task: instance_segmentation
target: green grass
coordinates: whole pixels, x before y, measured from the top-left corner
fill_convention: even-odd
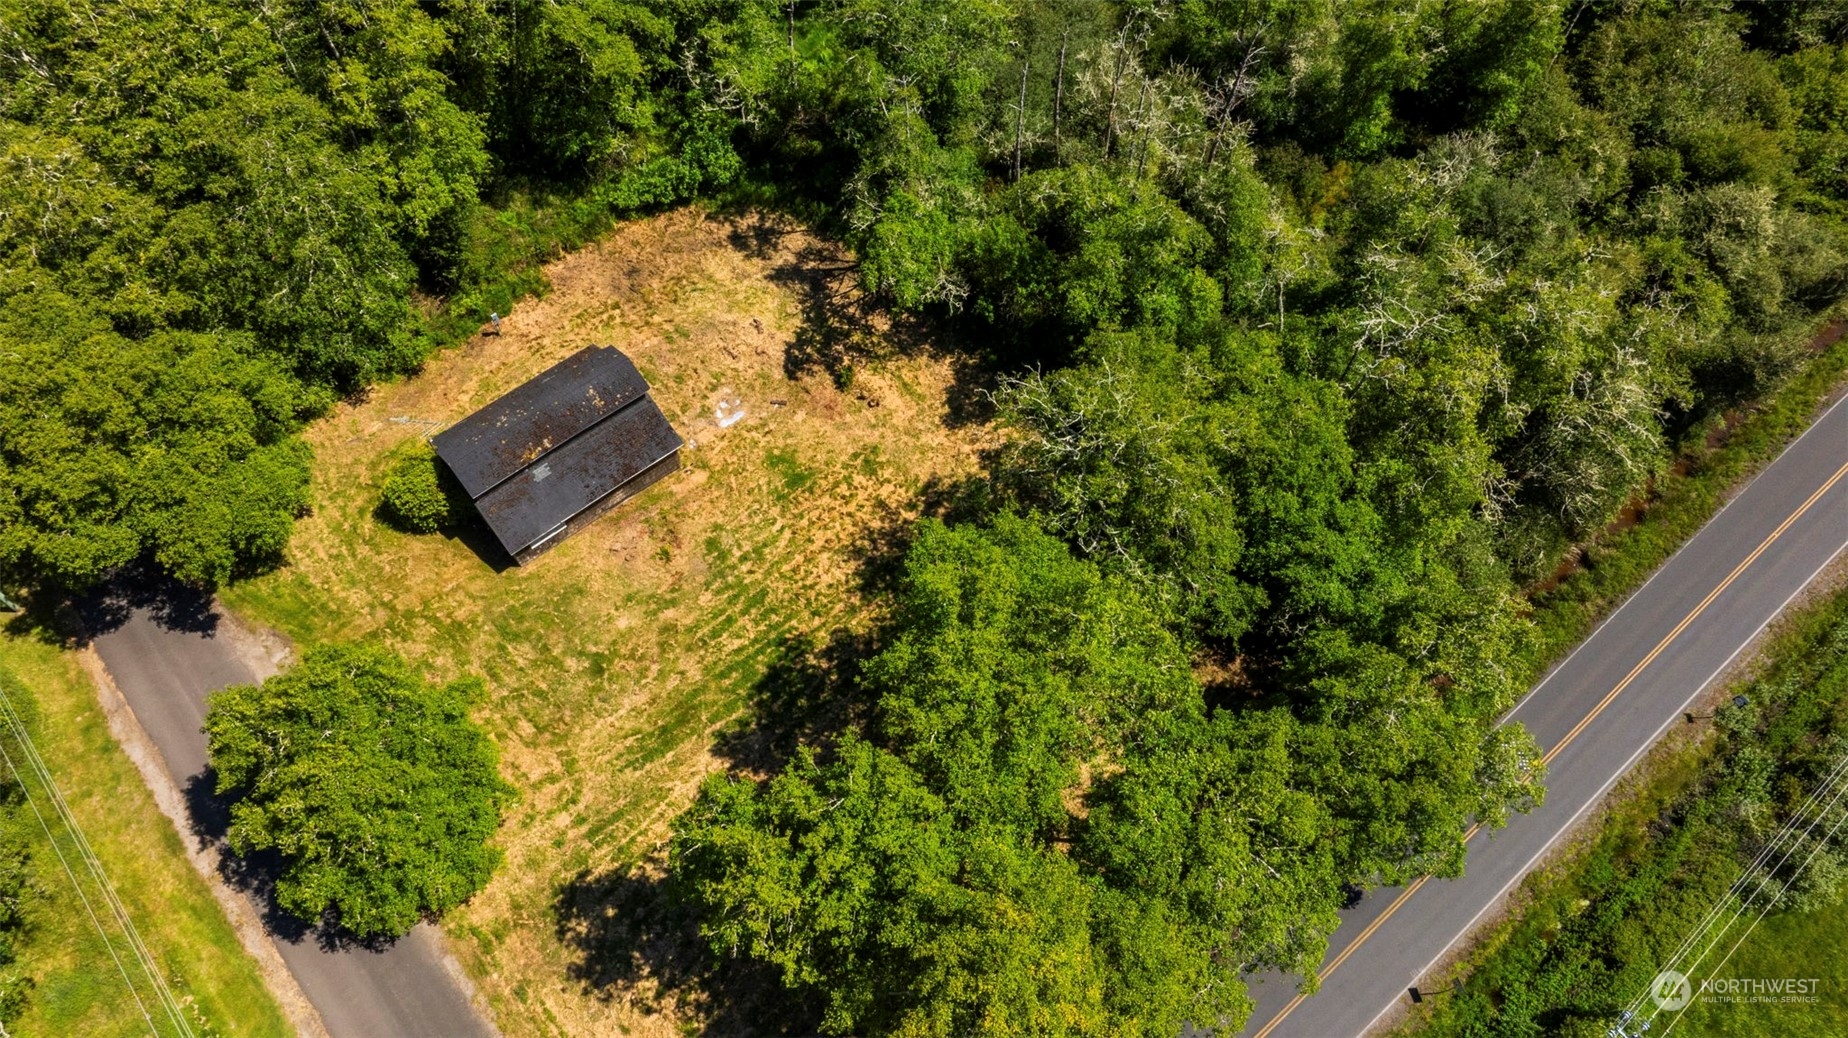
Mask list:
[[[149,950],[199,1035],[282,1036],[292,1032],[206,884],[187,859],[178,835],[110,734],[91,683],[74,655],[28,638],[0,635],[0,682],[27,715],[34,742]],[[36,980],[27,1013],[12,1029],[13,1034],[100,1037],[148,1035],[148,1024],[73,886],[42,829],[33,851],[34,871],[43,895],[31,909],[29,934],[21,951],[21,968]],[[26,781],[95,908],[150,1012],[162,1021],[150,984],[128,955],[121,930],[111,921],[35,780]],[[172,1024],[161,1023],[160,1035],[172,1033]]]
[[[765,456],[765,467],[779,478],[780,484],[779,499],[786,499],[813,483],[816,478],[816,473],[802,464],[792,451],[772,449]]]
[[[1722,975],[1733,978],[1816,978],[1815,1003],[1731,1003],[1697,1002],[1686,1009],[1675,1033],[1690,1036],[1731,1036],[1738,1038],[1800,1038],[1848,1035],[1848,926],[1844,926],[1843,910],[1840,906],[1800,912],[1776,913],[1766,917],[1727,962]]]

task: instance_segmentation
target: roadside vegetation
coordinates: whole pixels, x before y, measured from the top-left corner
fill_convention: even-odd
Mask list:
[[[1688,540],[1724,503],[1728,495],[1802,433],[1848,377],[1848,317],[1838,310],[1814,339],[1815,353],[1793,376],[1757,400],[1712,415],[1689,430],[1671,466],[1656,474],[1613,525],[1585,542],[1547,579],[1529,591],[1534,632],[1523,651],[1529,680],[1535,680]]]
[[[490,695],[480,711],[522,796],[505,837],[517,872],[456,913],[487,973],[521,955],[496,997],[535,1031],[562,1025],[556,947],[576,943],[590,989],[667,987],[696,1014],[726,1011],[691,959],[756,971],[830,1032],[952,1033],[982,1027],[1174,1034],[1184,1022],[1243,1020],[1243,969],[1316,962],[1350,887],[1458,871],[1471,819],[1498,826],[1541,794],[1536,746],[1495,722],[1549,656],[1662,553],[1653,542],[1609,552],[1544,599],[1538,635],[1522,595],[1673,464],[1674,447],[1799,371],[1819,318],[1848,290],[1848,15],[1832,4],[1156,2],[737,0],[117,6],[12,0],[3,18],[0,341],[1,576],[47,603],[144,556],[313,644],[373,636],[441,680],[483,673]],[[756,417],[740,431],[699,424],[690,469],[531,572],[493,574],[468,548],[480,531],[441,518],[425,470],[383,476],[418,428],[455,418],[580,344],[620,339],[688,428],[734,398]],[[703,953],[654,936],[632,908],[663,889]],[[1728,482],[1721,471],[1660,508],[1690,531]],[[722,210],[681,210],[559,259],[622,216],[701,198]],[[662,257],[609,257],[666,227],[692,236]],[[444,354],[493,310],[506,333]],[[850,831],[813,806],[838,801],[867,812]],[[874,780],[904,792],[886,814],[863,796]],[[683,283],[647,285],[684,258]]]
[[[1467,979],[1462,996],[1438,1000],[1404,1034],[1604,1036],[1623,1008],[1640,995],[1715,904],[1728,905],[1728,918],[1741,910],[1726,894],[1742,874],[1750,874],[1751,917],[1767,913],[1760,926],[1735,925],[1700,970],[1686,970],[1696,983],[1714,974],[1728,948],[1740,942],[1719,977],[1815,977],[1829,984],[1841,981],[1839,906],[1848,893],[1848,830],[1825,836],[1839,817],[1839,805],[1810,836],[1778,851],[1770,867],[1750,868],[1761,849],[1835,766],[1848,746],[1848,590],[1793,616],[1768,649],[1761,674],[1733,691],[1747,695],[1746,707],[1722,706],[1709,737],[1659,749],[1600,823],[1587,845],[1529,885],[1519,920],[1507,925],[1459,973]],[[1835,1033],[1844,1018],[1839,988],[1823,986],[1817,1004],[1695,1004],[1676,1025],[1677,1032],[1701,1035]]]
[[[32,738],[196,1035],[283,1037],[293,1033],[212,894],[185,858],[180,835],[158,809],[136,770],[115,745],[89,677],[74,656],[33,637],[5,633],[0,636],[0,686],[24,717]],[[47,834],[6,771],[7,793],[0,815],[5,849],[0,865],[7,877],[7,915],[18,927],[10,932],[11,961],[0,967],[0,1019],[14,1035],[147,1036],[150,1026],[137,997],[156,1015],[158,1035],[175,1034],[71,842],[46,800],[46,791],[29,777],[27,787],[56,837]],[[27,883],[22,891],[10,881],[22,853]],[[60,865],[58,853],[66,855],[82,886],[76,886]],[[7,735],[7,752],[20,764],[18,745]],[[130,974],[126,981],[112,954],[121,956]],[[99,915],[93,924],[84,898]]]

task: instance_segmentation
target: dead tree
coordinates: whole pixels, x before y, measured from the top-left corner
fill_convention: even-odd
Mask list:
[[[1018,181],[1021,175],[1022,155],[1022,145],[1024,129],[1024,115],[1027,99],[1028,76],[1030,67],[1030,60],[1023,55],[1023,61],[1016,121],[1016,131],[1013,152],[1013,180]]]
[[[1206,171],[1210,172],[1223,139],[1234,124],[1234,116],[1244,100],[1256,91],[1255,68],[1259,58],[1268,50],[1260,42],[1269,23],[1261,23],[1248,41],[1241,32],[1238,42],[1245,43],[1245,51],[1233,76],[1223,76],[1207,94],[1207,114],[1212,126],[1204,167]]]
[[[1064,92],[1064,78],[1067,50],[1067,33],[1062,33],[1059,52],[1052,114],[1055,164],[1062,165],[1062,146],[1061,123]]]

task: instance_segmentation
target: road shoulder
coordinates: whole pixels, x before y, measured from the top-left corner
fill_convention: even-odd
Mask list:
[[[206,883],[247,953],[256,961],[263,980],[300,1038],[328,1038],[328,1033],[320,1017],[281,958],[249,900],[231,889],[222,878],[219,850],[190,837],[184,796],[171,776],[169,768],[92,646],[77,651],[94,688],[111,735],[141,776],[160,811],[180,835],[189,862]]]
[[[1841,553],[1784,607],[1775,621],[1763,628],[1707,687],[1690,712],[1709,718],[1675,729],[1654,744],[1644,756],[1595,806],[1564,832],[1536,867],[1417,981],[1422,990],[1441,990],[1455,978],[1465,979],[1482,955],[1492,954],[1511,925],[1517,924],[1536,899],[1536,891],[1578,867],[1615,818],[1626,815],[1633,801],[1651,787],[1662,768],[1672,766],[1690,752],[1707,739],[1712,730],[1711,714],[1738,689],[1760,675],[1768,662],[1767,652],[1817,603],[1848,589],[1848,552]],[[1415,1035],[1419,1031],[1402,1029],[1417,1022],[1411,1003],[1402,1000],[1378,1017],[1367,1033],[1376,1036]]]

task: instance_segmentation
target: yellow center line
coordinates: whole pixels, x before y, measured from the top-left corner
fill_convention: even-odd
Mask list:
[[[1573,741],[1651,663],[1675,640],[1752,564],[1829,490],[1848,473],[1848,463],[1845,463],[1797,509],[1788,517],[1743,560],[1628,673],[1620,683],[1557,744],[1542,759],[1542,764],[1548,764]]]
[[[1848,462],[1844,464],[1774,530],[1743,560],[1691,611],[1570,731],[1542,757],[1542,764],[1548,764],[1582,733],[1598,716],[1750,566],[1824,495],[1848,474]],[[1341,953],[1318,972],[1318,982],[1324,982],[1432,877],[1425,875],[1412,882],[1384,911],[1346,946]],[[1299,993],[1252,1038],[1267,1038],[1308,996]],[[1472,825],[1462,837],[1465,844],[1481,831],[1480,825]]]
[[[1385,911],[1358,935],[1339,956],[1318,973],[1319,978],[1324,979],[1333,974],[1354,951],[1407,900],[1431,878],[1426,874],[1412,882]],[[1266,1038],[1307,996],[1298,993],[1289,1004],[1252,1038]]]

